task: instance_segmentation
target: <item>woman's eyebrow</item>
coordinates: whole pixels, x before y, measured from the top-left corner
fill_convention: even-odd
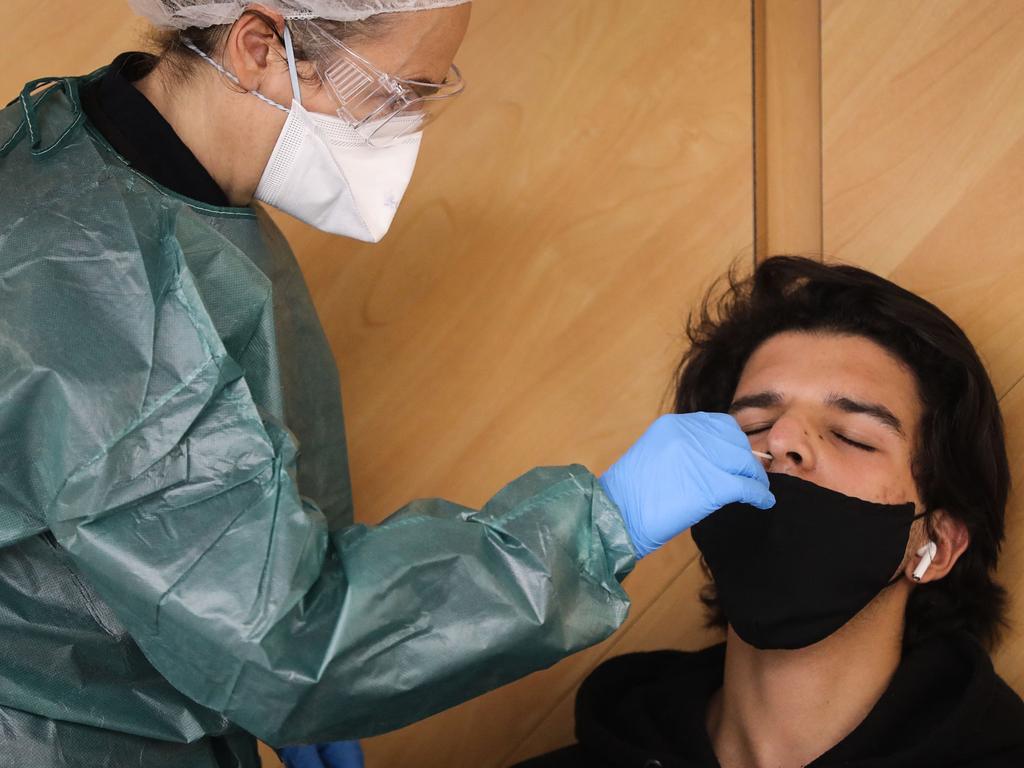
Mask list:
[[[440,86],[444,84],[444,80],[437,82],[427,74],[424,73],[419,75],[410,77],[402,76],[402,79],[420,84],[434,86]]]
[[[868,415],[893,431],[901,437],[905,436],[901,421],[891,410],[882,404],[859,401],[849,397],[833,393],[826,398],[826,405],[847,413]]]
[[[780,393],[768,390],[735,399],[727,409],[730,414],[749,408],[767,408],[779,405],[784,401]]]

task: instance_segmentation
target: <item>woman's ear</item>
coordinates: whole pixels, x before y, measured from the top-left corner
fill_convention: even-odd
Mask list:
[[[267,74],[271,51],[276,48],[282,48],[280,54],[283,59],[283,49],[280,43],[278,30],[283,29],[284,19],[280,14],[255,3],[246,9],[259,12],[243,13],[232,27],[225,42],[224,58],[244,89],[248,91],[259,90]]]
[[[944,578],[950,571],[969,546],[970,537],[965,524],[960,520],[953,517],[943,510],[934,510],[926,521],[921,544],[926,544],[929,540],[935,543],[934,553],[930,563],[918,579],[913,577],[925,554],[918,555],[916,548],[905,570],[906,577],[916,583],[927,583]]]

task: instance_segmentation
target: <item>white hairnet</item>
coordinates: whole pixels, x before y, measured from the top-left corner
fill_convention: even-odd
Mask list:
[[[262,5],[279,12],[287,19],[302,18],[312,18],[342,21],[360,21],[376,14],[414,11],[458,5],[470,0],[258,0]],[[232,23],[237,20],[246,7],[257,0],[127,0],[134,10],[158,27],[173,28],[205,27]]]

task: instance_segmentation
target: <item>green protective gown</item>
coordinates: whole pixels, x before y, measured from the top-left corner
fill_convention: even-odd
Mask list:
[[[87,121],[78,106],[78,78],[35,81],[0,114],[0,648],[0,725],[6,754],[20,754],[23,765],[258,766],[252,734],[274,745],[364,737],[401,727],[539,669],[606,637],[625,619],[629,603],[620,584],[635,558],[620,516],[591,473],[581,466],[536,469],[511,483],[478,511],[441,500],[414,501],[376,527],[354,526],[337,371],[301,274],[284,239],[261,208],[214,208],[177,196],[129,168]]]

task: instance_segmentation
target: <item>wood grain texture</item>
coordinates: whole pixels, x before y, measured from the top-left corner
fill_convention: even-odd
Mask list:
[[[126,0],[100,0],[84,3],[67,0],[3,0],[4,25],[0,40],[0,107],[17,96],[25,82],[41,77],[85,74],[109,63],[120,51],[140,49],[145,44],[146,24],[128,10]]]
[[[999,579],[1009,592],[1009,615],[1012,626],[994,656],[994,663],[999,674],[1020,694],[1024,695],[1024,609],[1024,495],[1021,491],[1020,486],[1024,464],[1024,384],[1017,384],[1001,401],[1001,408],[1008,427],[1008,453],[1017,489],[1011,498],[1007,516],[1007,536],[1000,558]]]
[[[985,361],[1002,402],[1017,490],[1011,499],[1000,577],[1012,595],[1010,618],[1014,627],[996,655],[997,669],[1019,691],[1024,692],[1024,529],[1024,495],[1020,491],[1024,451],[1024,314],[1020,310],[1024,297],[1024,2],[1013,0],[978,2],[971,0],[823,0],[824,250],[829,258],[861,265],[887,276],[937,304],[965,329]]]
[[[755,248],[758,261],[779,253],[820,258],[822,250],[820,23],[820,0],[753,0],[755,201]]]
[[[889,3],[885,0],[827,0],[823,5],[824,203],[826,255],[868,267],[940,304],[965,330],[985,357],[998,392],[1004,395],[1024,373],[1024,313],[1019,312],[1024,290],[1024,2],[954,0]]]

